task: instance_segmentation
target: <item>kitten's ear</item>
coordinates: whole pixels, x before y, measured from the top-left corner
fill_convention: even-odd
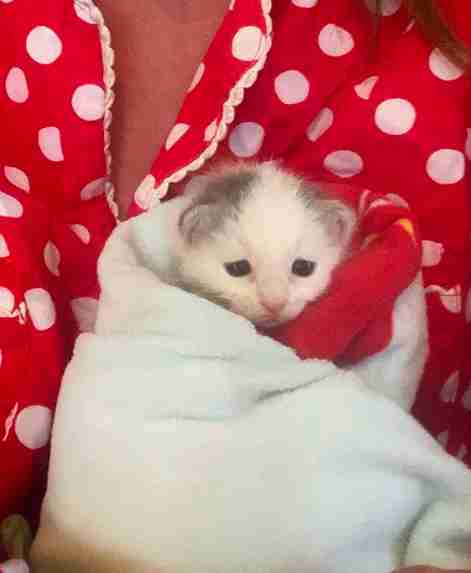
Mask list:
[[[196,243],[202,238],[208,236],[213,228],[215,223],[215,216],[214,209],[211,205],[205,204],[198,204],[192,206],[182,214],[179,223],[179,228],[183,238],[186,243],[191,245]]]
[[[329,235],[330,235],[335,243],[346,247],[351,241],[357,225],[357,216],[353,208],[350,207],[341,201],[335,200],[329,200],[327,207],[327,227]]]

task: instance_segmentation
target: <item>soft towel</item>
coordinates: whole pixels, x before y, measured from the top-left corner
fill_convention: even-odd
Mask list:
[[[176,234],[176,221],[185,199],[180,197],[117,227],[100,259],[101,298],[95,332],[81,335],[63,381],[54,424],[48,489],[32,556],[34,573],[120,573],[285,573],[290,570],[299,573],[386,573],[398,566],[421,563],[460,568],[471,566],[471,474],[461,463],[449,457],[403,408],[352,372],[343,371],[327,360],[301,360],[292,350],[258,333],[249,322],[207,301],[166,284],[165,279]]]

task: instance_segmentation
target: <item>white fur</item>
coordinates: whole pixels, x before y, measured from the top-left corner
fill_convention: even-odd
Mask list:
[[[231,310],[247,318],[255,324],[265,326],[283,323],[298,316],[308,302],[315,300],[324,292],[330,283],[332,271],[344,256],[347,241],[334,241],[320,220],[321,214],[316,218],[299,197],[301,180],[281,169],[273,163],[256,164],[253,168],[259,178],[250,193],[237,220],[228,218],[222,230],[202,243],[187,245],[182,242],[178,253],[180,274],[187,283],[199,283],[210,287],[229,301]],[[248,259],[254,271],[247,277],[232,277],[225,270],[223,263]],[[316,269],[310,277],[299,277],[291,272],[292,263],[298,258],[316,261]],[[275,317],[265,306],[280,305],[282,310]],[[239,168],[227,168],[228,175]],[[349,215],[353,218],[353,210]]]

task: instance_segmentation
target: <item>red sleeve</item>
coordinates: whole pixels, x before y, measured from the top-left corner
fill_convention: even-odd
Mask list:
[[[100,41],[97,29],[72,2],[49,0],[39,5],[31,0],[0,3],[0,29],[8,32],[0,36],[0,437],[0,522],[13,513],[27,513],[32,489],[46,465],[52,417],[61,378],[77,332],[73,310],[85,324],[98,294],[96,271],[97,258],[115,223],[103,191],[106,169],[103,121],[100,104],[104,89]]]

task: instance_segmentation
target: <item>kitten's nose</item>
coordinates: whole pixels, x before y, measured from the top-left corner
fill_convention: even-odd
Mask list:
[[[282,309],[286,306],[287,302],[286,298],[274,298],[272,299],[263,299],[260,301],[262,306],[267,310],[268,310],[271,315],[276,316],[280,313]]]

